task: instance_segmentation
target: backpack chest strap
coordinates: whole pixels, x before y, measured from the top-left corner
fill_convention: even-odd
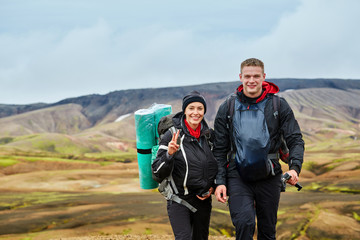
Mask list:
[[[272,153],[268,154],[268,159],[275,159],[276,160],[280,158],[280,154],[278,153]]]
[[[268,159],[272,159],[277,160],[280,158],[280,154],[278,153],[271,153],[267,155],[268,157]],[[234,159],[235,159],[235,152],[231,154],[231,158]]]

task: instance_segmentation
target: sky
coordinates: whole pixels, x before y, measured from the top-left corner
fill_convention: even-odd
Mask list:
[[[253,56],[264,61],[267,78],[327,78],[360,79],[360,31],[358,31],[360,0],[235,0],[213,1],[129,0],[0,0],[0,104],[26,104],[42,102],[53,103],[67,98],[93,94],[106,94],[116,90],[192,85],[197,84],[234,81],[238,80],[239,66],[242,61]]]

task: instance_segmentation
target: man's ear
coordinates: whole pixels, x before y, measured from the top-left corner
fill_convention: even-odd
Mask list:
[[[242,74],[240,72],[239,76],[241,83],[242,81]]]

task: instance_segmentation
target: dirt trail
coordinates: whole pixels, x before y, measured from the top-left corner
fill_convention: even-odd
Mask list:
[[[123,236],[119,235],[111,235],[109,236],[98,236],[82,237],[70,238],[52,239],[55,240],[169,240],[174,239],[174,237],[170,235],[127,235]],[[223,236],[209,236],[209,240],[235,240],[235,238],[230,238]]]

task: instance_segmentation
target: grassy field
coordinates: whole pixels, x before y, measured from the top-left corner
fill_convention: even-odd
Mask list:
[[[173,239],[171,229],[166,211],[166,202],[156,190],[142,190],[139,183],[136,151],[133,140],[120,141],[106,135],[91,132],[80,136],[73,136],[53,134],[36,134],[11,138],[1,138],[0,146],[0,239],[15,240],[82,239]],[[353,134],[335,129],[323,129],[315,135],[303,131],[306,143],[305,159],[300,178],[303,188],[299,193],[295,187],[287,186],[287,192],[282,193],[278,215],[277,239],[360,239],[360,140]],[[227,206],[219,203],[213,198],[213,207],[210,231],[211,239],[234,239],[234,231]],[[287,166],[283,164],[284,171]]]
[[[171,231],[166,213],[165,200],[157,193],[152,191],[137,193],[121,193],[37,192],[26,193],[14,192],[2,192],[0,199],[1,208],[0,221],[0,239],[43,239],[71,237],[101,236],[118,235],[122,236],[129,235],[171,235]],[[278,230],[278,239],[300,239],[304,237],[311,239],[359,239],[359,199],[357,195],[314,192],[289,192],[283,194],[279,211]],[[210,231],[212,236],[225,236],[230,237],[235,234],[231,223],[227,206],[213,201],[213,208]]]
[[[122,162],[91,159],[68,159],[45,156],[1,156],[0,161],[1,165],[0,188],[0,239],[21,240],[78,238],[79,239],[133,239],[172,239],[170,224],[167,217],[165,199],[155,190],[142,190],[139,186],[138,171],[136,161]],[[307,160],[301,175],[301,182],[304,187],[301,192],[297,192],[295,187],[287,186],[287,193],[282,193],[278,216],[277,233],[278,239],[360,239],[360,207],[359,188],[360,184],[359,159],[356,153],[339,154],[335,152],[316,152],[308,151],[306,156]],[[227,206],[219,203],[213,198],[213,207],[210,232],[213,239],[233,239],[234,231]]]

